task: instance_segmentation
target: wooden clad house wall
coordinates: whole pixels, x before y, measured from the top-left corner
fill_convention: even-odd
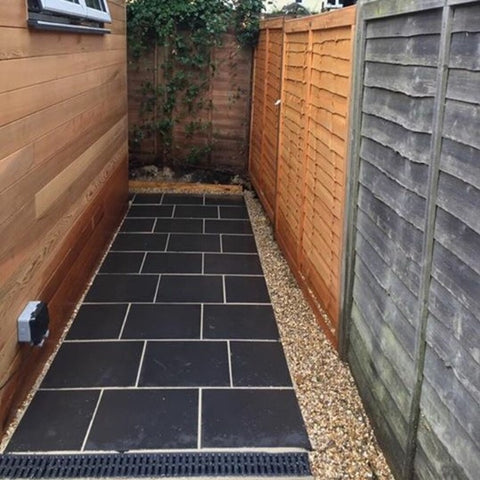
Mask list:
[[[110,26],[112,33],[105,35],[86,35],[63,32],[34,31],[27,28],[27,1],[3,0],[0,4],[0,389],[0,432],[5,429],[17,405],[25,396],[55,345],[125,209],[128,187],[127,162],[127,127],[125,9],[124,0],[108,0],[113,22]],[[17,343],[17,318],[29,300],[41,300],[47,303],[51,315],[50,337],[42,349]]]
[[[346,354],[363,400],[396,478],[409,479],[449,478],[476,479],[480,470],[480,301],[479,223],[480,193],[480,65],[478,51],[480,40],[480,2],[431,0],[422,2],[375,0],[364,2],[359,8],[354,107],[348,212],[350,229],[346,250],[348,283],[344,294]]]
[[[352,67],[352,40],[354,36],[355,6],[330,13],[284,21],[278,19],[265,21],[261,26],[260,42],[255,54],[254,95],[252,114],[250,170],[253,184],[266,211],[275,224],[276,238],[314,311],[332,343],[336,344],[340,312],[342,232],[343,228],[350,86]],[[275,105],[281,97],[280,109]]]

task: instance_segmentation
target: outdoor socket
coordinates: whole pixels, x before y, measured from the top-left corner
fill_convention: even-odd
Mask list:
[[[24,343],[29,343],[33,345],[41,347],[48,336],[49,330],[48,331],[49,318],[48,309],[46,303],[39,301],[30,301],[21,314],[18,319],[18,341]]]

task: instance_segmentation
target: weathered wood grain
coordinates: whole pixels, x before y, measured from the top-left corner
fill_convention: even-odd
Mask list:
[[[437,242],[434,247],[432,271],[432,276],[436,279],[450,291],[452,296],[454,296],[469,310],[476,316],[480,316],[480,284],[477,280],[478,276],[475,271],[461,261]]]
[[[417,263],[421,263],[423,232],[401,217],[389,206],[378,199],[367,189],[360,185],[359,191],[358,204],[359,209],[366,213],[384,233],[391,240],[402,249],[404,253],[414,259]]]
[[[452,25],[452,32],[480,32],[480,5],[473,3],[465,7],[459,7],[454,10]]]
[[[361,130],[362,135],[375,141],[399,153],[413,162],[418,162],[428,164],[429,159],[431,135],[424,133],[412,132],[400,125],[373,115],[363,114]]]
[[[369,62],[365,62],[365,71],[364,86],[382,88],[395,92],[399,92],[412,97],[433,97],[435,93],[436,83],[436,70],[432,67],[398,65],[385,63]]]
[[[480,206],[480,191],[468,184],[467,182],[452,176],[445,173],[441,173],[439,180],[438,205],[451,214],[461,219],[463,223],[475,231],[477,234],[480,233],[480,220],[478,213]],[[464,201],[468,198],[468,202]]]
[[[443,286],[437,280],[432,279],[429,301],[429,310],[431,314],[432,323],[429,322],[427,331],[430,343],[438,349],[448,351],[454,356],[460,353],[469,355],[474,361],[478,363],[479,355],[479,348],[477,338],[477,333],[480,326],[480,320],[470,311]],[[457,349],[461,345],[463,352]],[[439,340],[440,331],[442,338]],[[463,371],[458,374],[464,375]],[[454,339],[458,342],[456,345]],[[475,388],[478,388],[478,383]]]
[[[368,138],[363,138],[360,147],[360,157],[377,168],[390,178],[394,179],[398,183],[405,188],[414,192],[420,196],[426,197],[426,185],[428,178],[428,167],[424,164],[413,162],[391,149]]]
[[[384,174],[375,167],[366,161],[362,162],[360,174],[360,183],[373,193],[373,195],[386,204],[391,206],[399,216],[419,229],[423,229],[423,220],[425,213],[425,199],[410,191],[404,188],[398,183]]]
[[[480,57],[478,54],[478,45],[480,41],[480,33],[459,32],[452,35],[450,56],[449,61],[449,66],[452,68],[457,68],[475,71],[480,71]]]
[[[404,94],[376,88],[365,88],[364,97],[363,112],[376,116],[400,125],[411,132],[428,133],[432,132],[433,109],[434,103],[432,98],[428,98],[410,97]]]
[[[444,137],[454,140],[465,145],[468,145],[480,150],[480,138],[478,134],[480,130],[480,115],[479,104],[460,102],[452,100],[447,100],[445,108],[444,128],[443,133]]]
[[[450,452],[446,445],[441,442],[436,435],[432,427],[428,422],[427,418],[421,417],[419,425],[417,454],[415,458],[415,466],[414,479],[428,480],[433,479],[438,477],[438,471],[447,477],[461,480],[468,480],[475,477],[468,476],[462,465],[458,464]]]
[[[392,397],[392,393],[383,383],[380,379],[381,373],[374,362],[369,362],[368,359],[371,354],[364,342],[364,338],[358,329],[356,321],[352,327],[352,347],[349,353],[351,369],[354,373],[356,381],[360,391],[367,396],[371,398],[372,403],[366,403],[367,412],[376,419],[385,424],[383,428],[377,431],[380,441],[387,436],[394,443],[397,448],[396,454],[401,458],[402,451],[405,447],[406,441],[406,424],[402,419],[402,415],[399,411],[397,405]],[[361,319],[360,313],[354,303],[352,313],[354,319]],[[375,412],[372,410],[368,410],[372,405],[379,405]]]
[[[413,15],[406,15],[390,16],[379,20],[375,20],[368,22],[366,33],[367,39],[384,37],[389,38],[420,36],[434,34],[439,34],[441,30],[441,11],[437,9],[435,10],[430,10]]]
[[[436,66],[438,57],[439,39],[439,35],[425,35],[405,38],[385,39],[370,39],[367,43],[365,58],[366,61],[380,62],[403,65],[420,66]]]
[[[388,329],[394,337],[392,340],[398,342],[399,348],[403,348],[406,355],[410,357],[411,364],[409,368],[413,368],[413,357],[410,356],[415,344],[415,329],[407,318],[402,313],[388,295],[385,295],[383,290],[367,267],[359,259],[357,267],[357,272],[358,280],[354,286],[354,295],[358,307],[363,313],[364,318],[374,318],[375,323],[382,323],[382,329]],[[404,381],[408,382],[410,380],[406,379]],[[392,357],[392,363],[395,363]]]
[[[471,268],[480,276],[480,260],[478,257],[478,245],[480,245],[480,235],[465,225],[462,220],[448,213],[441,208],[437,208],[437,212],[435,230],[435,240],[451,252]]]
[[[477,362],[474,354],[473,356],[464,348],[462,343],[455,337],[454,333],[448,330],[443,323],[431,315],[429,319],[427,334],[427,341],[430,349],[435,358],[435,362],[441,362],[444,369],[450,369],[449,371],[455,378],[454,382],[460,382],[454,386],[459,395],[465,397],[459,399],[458,402],[462,402],[462,406],[466,411],[461,413],[462,417],[468,414],[472,409],[476,409],[474,402],[470,402],[471,397],[478,398],[480,394],[480,373]],[[471,424],[475,416],[471,418],[463,418],[462,423],[466,423],[470,431],[471,436],[478,441],[478,434],[472,431]],[[444,395],[448,395],[448,390],[451,386],[438,385],[437,390],[443,390]],[[438,375],[446,373],[443,370],[435,373],[438,383]],[[441,370],[433,365],[429,366],[434,370]],[[464,400],[469,404],[463,405]]]
[[[397,243],[387,237],[381,229],[365,214],[360,210],[358,215],[357,226],[359,233],[372,247],[382,258],[386,263],[390,265],[392,270],[399,278],[410,290],[413,294],[417,294],[420,284],[420,266],[405,252],[400,248]]]
[[[447,90],[447,97],[448,99],[461,101],[478,105],[480,104],[480,71],[472,71],[451,69],[449,73],[449,78]]]
[[[456,377],[456,368],[462,367],[465,374],[471,374],[470,379],[473,382],[480,380],[480,374],[469,371],[466,361],[462,366],[459,360],[439,356],[439,352],[429,346],[427,348],[425,363],[425,370],[426,380],[436,392],[440,401],[437,403],[447,410],[449,418],[453,417],[460,425],[458,429],[460,436],[472,443],[472,447],[480,443],[480,431],[479,426],[480,420],[476,414],[478,411],[476,404],[472,401],[476,396],[470,389],[466,389],[464,384]]]
[[[390,270],[389,266],[368,243],[359,235],[356,236],[356,256],[366,265],[378,284],[384,290],[383,295],[389,295],[397,307],[402,313],[412,324],[415,328],[417,327],[415,317],[417,312],[416,303],[416,295],[410,291],[404,283]]]
[[[388,325],[383,322],[381,318],[374,322],[366,321],[364,315],[373,312],[367,304],[365,299],[355,296],[354,300],[355,320],[354,324],[367,353],[375,358],[375,364],[378,371],[378,382],[383,384],[388,389],[405,425],[408,419],[406,413],[409,407],[412,385],[408,373],[413,373],[414,365],[412,359],[400,345],[393,332]]]
[[[432,454],[429,460],[435,471],[456,478],[465,478],[472,479],[476,478],[480,464],[478,454],[478,444],[472,440],[452,413],[442,402],[442,398],[438,393],[435,387],[426,379],[424,385],[421,405],[425,418],[430,420],[430,440],[441,452],[428,452]],[[446,457],[437,454],[443,453],[446,449],[448,453]],[[478,414],[472,418],[477,419]],[[447,378],[452,377],[448,374]]]
[[[461,179],[467,179],[472,186],[480,191],[480,163],[477,161],[480,155],[480,151],[472,146],[463,144],[450,139],[444,138],[442,143],[441,166],[442,171],[449,174],[454,177]]]

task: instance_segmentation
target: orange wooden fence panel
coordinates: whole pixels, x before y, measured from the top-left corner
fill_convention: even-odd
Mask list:
[[[345,199],[348,117],[355,16],[355,6],[326,14],[285,21],[283,27],[281,79],[281,107],[278,124],[264,114],[269,101],[265,91],[278,71],[273,69],[268,59],[270,52],[268,48],[272,29],[266,21],[262,26],[259,48],[256,52],[254,98],[252,122],[250,169],[253,183],[267,212],[274,215],[276,238],[302,288],[330,339],[336,344],[340,310],[342,233]],[[268,190],[270,172],[276,172],[275,191]],[[277,145],[275,152],[267,150],[265,145]],[[268,125],[278,125],[278,131],[272,132]]]
[[[250,146],[250,174],[252,182],[271,220],[273,221],[275,206],[277,155],[280,105],[278,101],[281,95],[282,56],[283,48],[283,26],[284,22],[283,18],[263,21],[261,27],[259,42],[255,52],[254,63],[253,92]]]

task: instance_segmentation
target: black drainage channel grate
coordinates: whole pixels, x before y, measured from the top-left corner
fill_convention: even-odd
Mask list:
[[[107,477],[178,477],[221,476],[307,476],[311,475],[307,453],[208,453],[130,454],[119,454],[52,455],[36,455],[8,454],[0,455],[0,478],[75,478],[88,477],[92,478]]]

